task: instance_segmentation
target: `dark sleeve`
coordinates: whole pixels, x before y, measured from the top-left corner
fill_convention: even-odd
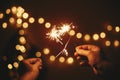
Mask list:
[[[117,72],[120,72],[120,70],[118,66],[119,65],[117,65],[113,62],[111,61],[107,58],[106,57],[104,53],[102,52],[104,51],[101,51],[101,55],[100,55],[102,59],[101,60],[100,62],[94,65],[94,67],[97,71],[97,76],[103,80],[118,80],[119,78],[119,74],[118,76],[119,73]]]

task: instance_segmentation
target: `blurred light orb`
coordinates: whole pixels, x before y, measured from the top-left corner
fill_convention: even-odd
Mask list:
[[[99,35],[97,34],[93,34],[93,40],[99,40]]]
[[[0,18],[1,20],[4,16],[4,14],[2,13],[0,13]]]
[[[45,28],[50,28],[51,27],[51,23],[50,22],[46,22],[45,24]]]
[[[114,46],[117,47],[119,46],[120,42],[117,40],[114,41]]]
[[[101,32],[100,35],[100,36],[102,39],[106,37],[106,33],[105,32]]]
[[[42,17],[38,19],[38,23],[41,24],[43,24],[45,22],[44,17],[43,19]]]
[[[112,31],[113,27],[110,25],[108,25],[107,28],[108,31]]]
[[[19,34],[22,35],[26,34],[24,33],[26,32],[22,29],[23,30],[19,30]]]
[[[69,33],[70,36],[74,36],[75,34],[75,30],[70,30]]]
[[[6,14],[10,14],[11,10],[10,12],[10,9],[6,9]]]
[[[11,18],[10,16],[9,21],[11,24],[15,23],[15,20],[12,16]]]
[[[82,38],[82,33],[77,33],[76,36],[78,39]]]
[[[24,14],[23,12],[23,18],[26,19],[29,17],[29,14],[25,12]]]
[[[34,23],[35,21],[36,20],[32,17],[29,18],[29,23]]]
[[[23,28],[26,28],[24,29],[28,28],[28,23],[26,22],[25,22],[22,24]]]
[[[21,44],[25,44],[26,42],[26,41],[25,37],[21,36],[19,39],[19,41]]]
[[[11,8],[12,13],[15,14],[17,13],[17,8],[18,7],[14,6]]]
[[[24,59],[22,55],[18,55],[17,59],[20,61],[22,61]]]
[[[8,66],[8,69],[12,69],[13,68],[12,64],[8,64],[7,68]]]
[[[119,32],[120,30],[119,26],[116,26],[115,29],[116,32]]]
[[[14,62],[13,65],[15,68],[18,68],[19,66],[18,62]]]
[[[64,57],[60,57],[59,60],[60,63],[62,63],[66,60],[65,59]]]
[[[36,57],[41,57],[41,51],[40,53],[39,51],[35,53]]]
[[[53,55],[51,55],[49,59],[51,60],[49,61],[55,61],[55,56]]]
[[[2,25],[3,28],[6,29],[8,25],[5,21]]]
[[[48,54],[50,53],[50,49],[48,48],[44,48],[43,51],[43,53],[47,55]]]
[[[75,60],[71,57],[70,56],[67,60],[68,65],[69,64],[72,64],[74,61]]]
[[[89,41],[91,38],[89,34],[85,34],[84,39],[85,41]]]
[[[105,40],[105,45],[108,46],[112,45],[111,44],[111,43],[108,39],[106,42]]]
[[[20,18],[17,19],[17,24],[21,24],[22,23],[22,19]]]

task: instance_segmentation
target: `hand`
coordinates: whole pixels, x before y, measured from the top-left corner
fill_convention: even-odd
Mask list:
[[[93,69],[95,72],[96,74],[96,71],[93,66],[95,65],[95,64],[99,63],[101,59],[100,54],[100,48],[98,46],[94,45],[88,45],[90,44],[86,45],[82,45],[78,46],[74,49],[76,49],[76,52],[74,54],[77,58],[77,59],[81,60],[80,63],[81,66],[84,62],[82,62],[81,57],[82,56],[83,56],[87,57],[88,61],[88,64],[92,67],[94,68]]]
[[[40,58],[28,58],[30,59],[26,59],[22,61],[23,63],[23,65],[24,63],[27,69],[27,72],[20,77],[20,80],[34,80],[38,77],[40,69],[42,68],[41,65],[42,67],[42,62]]]

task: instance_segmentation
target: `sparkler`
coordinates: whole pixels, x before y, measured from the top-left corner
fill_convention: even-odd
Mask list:
[[[60,27],[53,26],[53,27],[50,32],[49,31],[46,35],[48,36],[46,37],[50,39],[51,40],[55,40],[58,44],[58,42],[62,45],[63,45],[62,38],[65,34],[65,33],[69,32],[71,28],[75,28],[74,27],[70,25],[72,25],[72,22],[71,24],[67,25],[69,24],[65,24]],[[70,37],[64,46],[64,49],[63,47],[62,51],[59,52],[58,55],[55,56],[57,57],[61,54],[66,54],[64,55],[68,56],[68,52],[66,48],[67,47],[69,42],[71,38],[72,37]]]

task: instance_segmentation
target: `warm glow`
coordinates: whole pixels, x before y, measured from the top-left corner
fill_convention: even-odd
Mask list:
[[[105,32],[101,32],[100,35],[101,38],[105,38],[106,37],[106,33]]]
[[[120,30],[119,26],[116,26],[115,29],[116,32],[119,32]]]
[[[24,14],[23,12],[23,18],[26,19],[29,17],[29,14],[25,12]]]
[[[75,60],[71,57],[70,56],[67,60],[68,65],[69,64],[72,64],[74,61]]]
[[[29,23],[34,23],[35,21],[36,20],[32,17],[29,18]]]
[[[110,46],[111,44],[111,43],[108,39],[105,43],[106,46]]]
[[[47,54],[51,53],[50,52],[49,48],[44,48],[43,51],[43,53],[47,55]]]
[[[23,36],[19,38],[19,42],[22,44],[25,44],[26,42],[25,36],[24,38]]]
[[[64,57],[60,57],[59,60],[59,62],[63,63],[65,60],[65,58]]]
[[[76,36],[78,39],[82,38],[82,33],[77,33]]]
[[[12,69],[13,68],[12,64],[8,64],[7,68],[8,66],[8,69]]]
[[[45,24],[45,28],[50,28],[51,27],[51,23],[50,22],[46,22]]]
[[[41,52],[37,52],[35,53],[36,57],[41,57]]]
[[[16,45],[15,47],[17,51],[18,50],[20,49],[20,45]]]
[[[16,14],[17,10],[17,9],[14,5],[11,9],[12,13],[15,14]]]
[[[17,24],[21,24],[22,23],[22,19],[20,18],[17,19]]]
[[[13,65],[16,69],[17,68],[19,67],[19,64],[16,62],[14,62]]]
[[[19,30],[19,34],[21,35],[24,35],[25,33],[25,31],[23,30]]]
[[[9,14],[10,13],[10,9],[6,9],[6,14]]]
[[[98,40],[99,39],[99,35],[97,34],[93,34],[93,40]]]
[[[18,55],[17,59],[20,61],[22,61],[24,59],[22,55]]]
[[[89,41],[91,37],[89,36],[91,35],[87,34],[84,36],[85,41]]]
[[[119,46],[120,42],[117,40],[114,41],[114,46],[117,47]]]
[[[19,47],[19,50],[23,53],[27,52],[26,51],[25,45],[24,47],[23,45]]]
[[[2,13],[0,13],[0,18],[1,20],[4,16],[4,14]]]
[[[51,60],[49,61],[55,61],[55,56],[53,55],[51,55],[49,59]]]
[[[7,24],[8,25],[5,21],[2,25],[2,26],[4,29],[7,28]]]
[[[111,31],[113,27],[110,25],[108,25],[107,28],[108,31]]]
[[[11,24],[15,23],[15,20],[12,16],[10,19],[9,17],[9,21]]]
[[[75,30],[70,30],[69,34],[70,36],[74,36],[75,34]]]
[[[39,24],[43,24],[44,22],[44,18],[39,18],[38,21]]]
[[[28,28],[28,23],[26,22],[24,22],[22,26],[24,27],[22,28]]]

